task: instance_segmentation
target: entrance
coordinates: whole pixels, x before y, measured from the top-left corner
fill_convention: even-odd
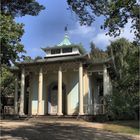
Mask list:
[[[48,103],[48,114],[53,115],[57,115],[58,101],[58,83],[56,82],[54,82],[50,84],[49,88]],[[62,113],[65,114],[66,114],[66,87],[64,83],[62,85]]]

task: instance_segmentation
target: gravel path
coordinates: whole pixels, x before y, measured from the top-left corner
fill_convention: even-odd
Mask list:
[[[40,120],[34,121],[36,120],[16,121],[5,121],[5,120],[0,122],[1,130],[1,135],[0,140],[138,140],[138,137],[131,136],[120,134],[116,134],[114,133],[101,130],[102,126],[102,124],[98,123],[93,123],[81,121],[71,120],[47,120],[49,121]]]

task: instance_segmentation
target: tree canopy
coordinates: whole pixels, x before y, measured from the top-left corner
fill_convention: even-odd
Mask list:
[[[92,22],[95,21],[95,18],[100,16],[104,16],[104,22],[102,26],[101,24],[101,28],[106,29],[108,29],[108,34],[115,37],[121,34],[121,28],[125,28],[124,27],[129,20],[131,21],[132,25],[131,27],[134,32],[137,39],[139,39],[140,37],[140,27],[139,22],[140,24],[139,7],[139,2],[136,0],[67,0],[68,3],[70,7],[79,17],[80,23],[83,24],[91,25]]]
[[[25,52],[24,50],[24,46],[21,44],[20,39],[22,36],[24,32],[23,28],[23,24],[20,24],[16,23],[10,15],[9,16],[3,15],[1,13],[0,17],[1,21],[0,19],[1,33],[0,37],[1,43],[1,48],[2,58],[1,63],[4,64],[10,65],[11,61],[13,64],[15,60],[18,59],[19,59],[19,53],[24,52]]]
[[[29,15],[34,16],[38,15],[39,12],[44,9],[44,6],[39,4],[39,3],[34,0],[1,0],[1,14],[7,15],[11,15],[13,17],[22,16]]]
[[[138,115],[139,101],[139,46],[136,45],[123,38],[122,38],[112,42],[111,43],[107,48],[107,50],[108,56],[112,58],[112,61],[113,65],[111,65],[109,70],[112,75],[110,76],[112,77],[113,93],[112,95],[109,95],[109,100],[107,100],[108,106],[108,110],[114,115],[115,119],[119,119],[122,117],[133,118]]]
[[[25,52],[23,44],[21,42],[21,38],[24,32],[24,28],[23,30],[24,25],[22,24],[16,23],[14,19],[15,17],[20,16],[30,15],[34,16],[38,15],[39,12],[44,9],[44,7],[34,0],[12,0],[6,1],[8,0],[2,0],[1,3],[0,23],[1,35],[0,33],[1,47],[1,64],[11,65],[11,63],[13,63],[17,60],[23,56],[19,56],[19,54]]]
[[[103,61],[108,58],[111,62],[108,68],[112,83],[113,89],[113,91],[111,95],[110,94],[106,96],[105,96],[107,115],[112,119],[134,119],[138,118],[139,102],[139,46],[135,43],[130,42],[126,39],[125,38],[121,38],[114,41],[113,40],[109,46],[108,46],[106,51],[104,51],[96,47],[94,43],[91,43],[91,48],[90,55],[92,59],[93,62],[99,61]]]
[[[90,50],[91,48],[90,52],[90,56],[93,62],[99,61],[97,62],[102,61],[103,61],[108,58],[108,56],[107,52],[99,48],[98,49],[92,41],[90,44]]]
[[[14,84],[14,80],[15,78],[13,74],[8,70],[6,66],[3,66],[1,69],[1,96],[3,96],[12,95],[14,92],[14,86],[15,88]]]

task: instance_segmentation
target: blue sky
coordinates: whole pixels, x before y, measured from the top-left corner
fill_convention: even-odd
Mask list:
[[[64,28],[67,24],[68,26],[68,31],[69,37],[71,42],[76,44],[81,43],[82,43],[85,48],[88,52],[90,49],[90,42],[93,41],[96,45],[98,47],[103,49],[107,48],[105,47],[110,44],[110,40],[114,40],[114,38],[110,38],[110,37],[105,35],[105,31],[100,29],[100,25],[101,25],[103,21],[103,17],[98,18],[91,26],[80,26],[78,20],[78,18],[74,13],[67,9],[68,7],[66,0],[38,0],[39,3],[45,6],[46,9],[41,11],[38,16],[28,16],[20,17],[16,18],[16,22],[23,23],[25,24],[24,28],[25,32],[21,40],[25,47],[26,52],[27,50],[27,55],[31,56],[33,58],[36,56],[45,56],[45,54],[41,49],[41,47],[53,46],[60,43],[63,39],[64,35]],[[121,32],[123,32],[120,37],[124,37],[132,41],[134,36],[132,36],[134,35],[129,33],[130,21],[126,26],[126,28]]]

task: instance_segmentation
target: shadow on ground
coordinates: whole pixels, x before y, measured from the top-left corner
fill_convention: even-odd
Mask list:
[[[133,138],[127,136],[115,134],[110,132],[103,131],[93,128],[88,127],[80,126],[76,124],[71,124],[67,123],[65,124],[56,122],[52,123],[43,123],[39,122],[37,123],[33,123],[30,125],[24,126],[20,126],[15,128],[2,126],[1,131],[1,140],[132,140]]]

